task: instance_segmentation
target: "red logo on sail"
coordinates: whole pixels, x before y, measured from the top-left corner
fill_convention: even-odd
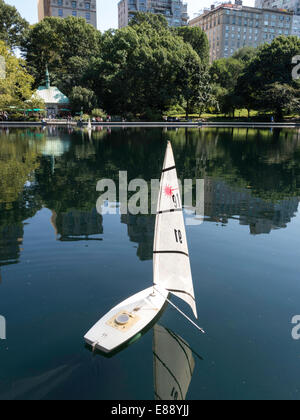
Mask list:
[[[171,186],[167,185],[167,187],[166,185],[164,189],[165,195],[166,195],[171,197],[176,189],[172,188]]]

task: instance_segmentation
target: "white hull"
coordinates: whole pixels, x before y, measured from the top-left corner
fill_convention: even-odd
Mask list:
[[[169,292],[162,288],[156,286],[160,293],[156,292],[153,296],[153,286],[127,299],[115,307],[110,311],[94,325],[84,338],[87,344],[105,353],[110,353],[129,341],[146,328],[160,312],[166,302]],[[129,316],[129,321],[125,324],[118,324],[115,319],[123,314]]]

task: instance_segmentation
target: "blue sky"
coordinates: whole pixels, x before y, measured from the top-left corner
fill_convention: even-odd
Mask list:
[[[98,16],[98,28],[102,31],[106,30],[110,28],[117,28],[118,24],[118,18],[117,5],[120,0],[97,0]],[[37,0],[5,0],[5,2],[16,7],[24,18],[25,18],[31,23],[37,22]],[[211,0],[187,0],[189,11],[190,18],[194,17],[194,13],[197,13],[201,8],[210,6],[214,2]],[[244,0],[244,4],[251,6],[255,5],[254,4],[254,0]]]

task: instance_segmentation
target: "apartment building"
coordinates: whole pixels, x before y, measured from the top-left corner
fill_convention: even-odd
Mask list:
[[[160,14],[164,16],[167,20],[170,26],[178,27],[188,25],[188,20],[187,5],[181,0],[121,0],[118,5],[118,15],[119,29],[127,26],[131,18],[138,12],[149,12],[155,14]]]
[[[256,0],[255,3],[255,7],[260,8],[266,8],[271,9],[276,8],[290,11],[294,11],[296,13],[300,14],[300,0]]]
[[[291,35],[295,35],[300,37],[300,0],[256,0],[255,5],[255,7],[261,8],[278,9],[290,11],[294,12]]]
[[[265,42],[270,42],[276,37],[280,35],[290,35],[292,31],[293,16],[293,12],[284,11],[277,9],[265,9],[243,6],[241,1],[237,0],[235,4],[225,3],[217,7],[211,6],[211,10],[205,10],[203,14],[193,19],[189,23],[190,26],[200,26],[207,34],[210,46],[210,60],[212,61],[224,57],[229,57],[237,50],[245,46],[249,46],[256,47]]]
[[[90,24],[92,24],[96,29],[97,25],[97,13],[96,0],[78,0],[74,1],[66,0],[38,0],[38,15],[39,21],[43,20],[45,17],[49,16],[65,18],[69,16],[82,17]]]

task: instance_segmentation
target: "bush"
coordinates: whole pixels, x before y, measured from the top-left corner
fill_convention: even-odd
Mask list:
[[[93,109],[91,113],[93,117],[99,117],[105,119],[107,115],[102,109]]]
[[[77,115],[77,116],[74,117],[75,122],[76,121],[80,121],[82,119],[84,121],[88,121],[90,119],[90,115],[88,114],[83,114],[82,117]]]
[[[27,119],[27,118],[24,114],[20,113],[16,113],[18,112],[14,113],[10,113],[8,116],[9,120],[12,121],[26,121]]]
[[[40,122],[41,119],[37,116],[29,116],[27,119],[27,121],[32,122]]]
[[[177,104],[173,106],[169,108],[170,109],[166,112],[165,113],[166,116],[170,116],[185,115],[185,111],[183,107],[181,105]]]

